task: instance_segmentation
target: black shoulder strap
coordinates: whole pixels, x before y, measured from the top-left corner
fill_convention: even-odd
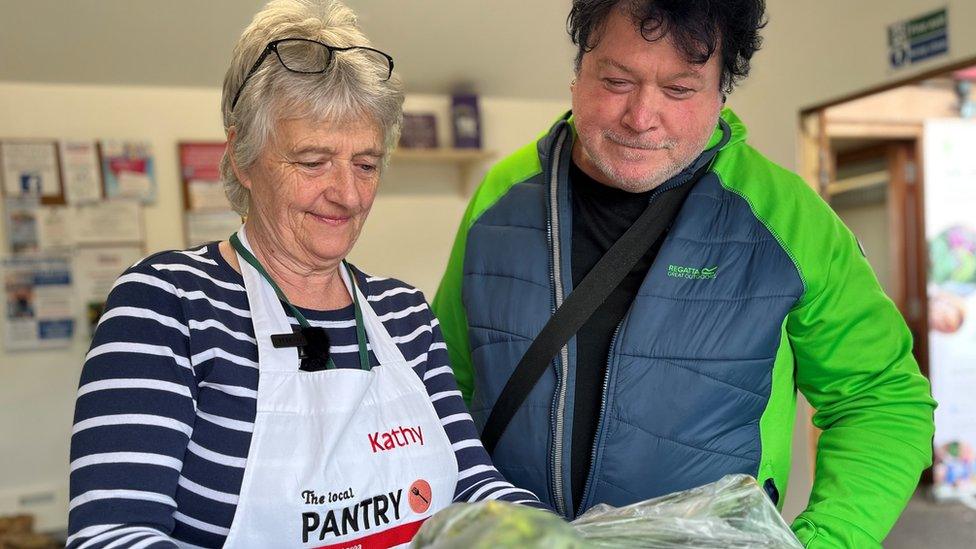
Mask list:
[[[653,199],[637,220],[611,247],[558,308],[534,340],[519,362],[492,408],[481,436],[485,448],[491,455],[511,420],[530,392],[556,355],[619,284],[636,263],[672,223],[691,188],[707,173],[710,163],[706,162],[689,181],[663,192]]]

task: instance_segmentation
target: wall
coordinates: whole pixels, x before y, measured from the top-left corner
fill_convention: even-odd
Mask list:
[[[219,90],[208,89],[38,85],[0,83],[0,137],[79,138],[149,138],[154,148],[159,189],[157,203],[145,209],[147,251],[184,247],[182,228],[182,199],[178,182],[177,142],[185,140],[223,140],[219,114]],[[22,509],[38,514],[40,530],[66,527],[68,447],[78,377],[87,345],[84,334],[78,334],[70,350],[13,353],[0,351],[0,515]],[[450,166],[393,163],[386,174],[369,220],[351,258],[367,272],[397,276],[418,286],[432,299],[466,202],[456,168]],[[568,101],[530,101],[485,97],[481,100],[485,148],[504,156],[529,141],[568,108]],[[438,96],[408,96],[407,110],[436,112],[441,122],[440,142],[450,142],[446,123],[449,100]],[[0,222],[0,243],[6,240]],[[18,504],[22,498],[32,502],[25,506]]]

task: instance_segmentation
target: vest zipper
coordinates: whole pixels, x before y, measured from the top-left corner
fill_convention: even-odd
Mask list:
[[[557,389],[552,411],[553,421],[553,449],[551,462],[552,478],[550,479],[556,511],[565,518],[567,512],[563,486],[563,442],[565,426],[564,418],[566,394],[566,380],[568,376],[568,347],[563,345],[559,355],[557,374]],[[566,135],[565,129],[556,141],[552,156],[550,175],[550,214],[547,230],[551,248],[551,261],[550,277],[554,290],[554,305],[552,313],[563,304],[563,287],[560,274],[561,266],[561,254],[559,237],[558,184],[558,174],[561,154]]]
[[[597,430],[594,434],[590,459],[589,469],[586,482],[584,486],[584,490],[579,507],[576,512],[576,517],[582,514],[585,509],[595,474],[595,462],[600,434],[603,428],[604,417],[606,409],[610,375],[610,365],[614,349],[619,332],[625,320],[621,320],[618,324],[612,337],[607,357],[606,366],[606,371],[604,372],[603,389],[601,395],[601,404],[599,413]]]
[[[624,318],[619,322],[612,337],[607,357],[606,370],[604,374],[603,387],[601,395],[601,404],[598,419],[597,430],[594,435],[587,478],[584,488],[583,496],[580,501],[580,505],[576,512],[574,519],[584,512],[591,489],[591,485],[595,476],[595,461],[598,448],[598,444],[602,430],[608,395],[610,375],[610,365],[614,349],[619,332],[627,317],[626,313]],[[648,199],[648,204],[662,193],[687,182],[687,180],[669,183],[654,190]]]

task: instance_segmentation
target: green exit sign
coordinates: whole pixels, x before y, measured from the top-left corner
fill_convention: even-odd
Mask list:
[[[947,54],[949,46],[948,31],[948,11],[944,8],[939,10],[893,24],[888,27],[889,57],[891,68],[899,68],[926,60],[936,56]]]

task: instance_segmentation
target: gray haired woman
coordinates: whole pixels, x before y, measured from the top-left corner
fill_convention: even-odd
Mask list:
[[[223,87],[223,117],[229,145],[221,166],[228,199],[247,222],[228,240],[194,249],[156,253],[126,271],[114,285],[82,372],[71,445],[70,547],[93,546],[383,547],[407,544],[426,517],[453,502],[498,499],[540,505],[532,493],[509,485],[492,466],[458,392],[438,324],[419,290],[394,279],[366,275],[345,261],[370,211],[382,170],[399,134],[403,93],[390,56],[370,46],[349,9],[336,1],[276,0],[258,13],[237,44]]]

